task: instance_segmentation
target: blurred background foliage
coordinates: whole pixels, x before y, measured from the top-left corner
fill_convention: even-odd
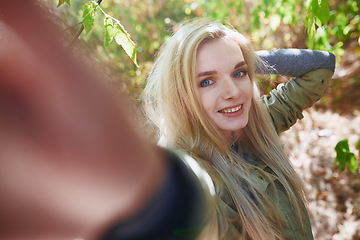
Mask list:
[[[105,50],[104,45],[104,14],[98,9],[95,15],[95,23],[92,31],[88,34],[82,33],[75,46],[86,52],[86,56],[91,56],[92,60],[101,63],[103,70],[109,73],[115,82],[119,82],[131,99],[136,101],[146,82],[146,77],[154,61],[154,57],[162,43],[175,31],[178,23],[188,18],[199,17],[205,17],[229,23],[253,42],[255,50],[285,48],[308,48],[333,52],[337,57],[337,65],[341,65],[347,45],[351,45],[352,61],[359,61],[360,49],[360,2],[352,0],[328,0],[329,13],[327,25],[317,24],[310,39],[305,29],[307,20],[310,16],[306,6],[307,2],[303,0],[154,0],[103,0],[100,6],[109,15],[119,20],[131,36],[132,40],[138,45],[137,59],[139,67],[135,66],[120,46],[113,42]],[[59,1],[51,0],[42,0],[53,7],[61,21],[63,29],[70,27],[82,21],[83,5],[89,1],[78,0],[66,1],[72,5],[64,4],[55,10]],[[275,76],[260,79],[264,93],[267,92],[283,80]],[[70,40],[75,35],[79,25],[66,30],[66,34]],[[358,81],[360,76],[349,76],[354,81]],[[339,77],[344,77],[349,72],[342,72]],[[332,98],[339,100],[339,95]]]
[[[309,201],[314,237],[319,240],[360,240],[360,174],[353,158],[360,159],[360,15],[360,0],[354,0],[140,0],[103,0],[100,6],[105,13],[119,20],[138,47],[137,56],[138,68],[121,47],[113,40],[106,49],[104,45],[104,20],[106,16],[98,9],[95,13],[95,22],[92,30],[86,35],[84,31],[72,47],[73,52],[103,75],[104,80],[110,79],[121,94],[125,92],[133,104],[135,111],[140,101],[140,95],[146,83],[146,76],[150,70],[159,48],[172,34],[183,20],[196,17],[205,17],[231,24],[235,28],[251,40],[256,50],[286,48],[307,48],[317,50],[324,50],[334,53],[336,57],[336,70],[332,80],[324,95],[311,109],[304,111],[306,117],[284,134],[282,139],[296,160],[295,163],[309,190]],[[41,0],[49,20],[65,34],[62,40],[66,46],[73,40],[80,28],[83,14],[83,7],[87,0],[60,0],[66,3],[57,8],[58,0]],[[261,91],[265,93],[287,79],[277,76],[259,76]],[[341,162],[340,155],[351,156],[350,161]],[[314,9],[314,3],[325,6],[323,9]],[[340,149],[337,144],[346,141]],[[335,170],[336,163],[342,170]],[[347,162],[350,168],[343,168]]]

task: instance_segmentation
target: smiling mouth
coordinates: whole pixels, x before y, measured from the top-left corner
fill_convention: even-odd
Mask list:
[[[224,113],[233,113],[239,111],[242,107],[244,105],[240,104],[242,105],[237,106],[239,107],[231,108],[220,110],[217,112]]]

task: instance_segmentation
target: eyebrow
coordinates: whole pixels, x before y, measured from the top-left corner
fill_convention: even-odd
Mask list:
[[[197,75],[198,78],[205,76],[209,76],[212,75],[217,74],[217,71],[204,71],[206,72],[202,72]]]
[[[217,71],[204,71],[206,72],[202,72],[197,75],[198,78],[205,76],[209,76],[217,74]],[[247,65],[245,61],[243,61],[239,62],[239,63],[235,65],[234,69],[236,69],[242,66]]]
[[[247,65],[245,61],[243,61],[241,62],[237,64],[236,64],[234,69],[236,69],[242,66]]]

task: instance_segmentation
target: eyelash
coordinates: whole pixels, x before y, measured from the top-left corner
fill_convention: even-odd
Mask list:
[[[211,79],[206,79],[200,82],[200,87],[205,87],[211,85],[214,81]],[[237,71],[234,75],[233,77],[235,78],[239,78],[247,75],[247,71],[245,70],[239,70],[241,71]],[[209,83],[206,85],[205,86],[205,82],[208,82],[206,81],[211,81],[211,83]],[[235,76],[236,74],[240,73],[241,73],[241,76]]]

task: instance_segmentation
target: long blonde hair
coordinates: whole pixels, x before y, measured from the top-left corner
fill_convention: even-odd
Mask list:
[[[249,238],[258,240],[281,239],[281,221],[276,211],[277,207],[269,201],[265,193],[256,182],[250,173],[256,167],[243,160],[241,152],[234,152],[218,129],[204,113],[199,100],[196,77],[196,56],[198,48],[206,42],[225,37],[230,38],[238,43],[248,67],[249,76],[253,85],[253,94],[248,124],[243,130],[241,136],[235,132],[236,144],[240,145],[240,151],[247,149],[257,158],[271,168],[285,189],[291,205],[301,222],[301,211],[304,207],[305,200],[304,187],[283,150],[278,136],[275,130],[268,112],[260,99],[258,87],[254,76],[256,67],[264,66],[262,62],[255,54],[250,43],[243,35],[229,27],[203,19],[197,19],[183,24],[179,30],[162,46],[149,76],[147,85],[143,93],[144,110],[151,121],[159,130],[159,144],[165,147],[179,149],[189,154],[206,168],[215,183],[219,196],[226,192],[231,196],[239,216],[237,220],[241,227],[241,236],[244,240]],[[256,169],[265,177],[269,175],[260,169]],[[226,213],[219,208],[219,213],[226,217]]]

